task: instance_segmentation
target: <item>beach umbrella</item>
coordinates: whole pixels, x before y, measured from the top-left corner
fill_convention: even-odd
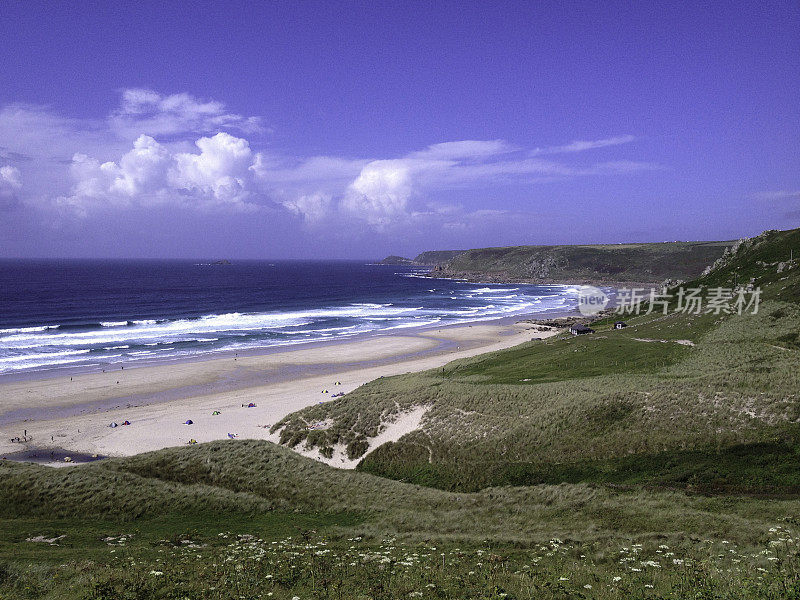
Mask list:
[[[251,403],[248,404],[247,407],[250,408],[256,407],[256,404],[251,402]]]
[[[119,425],[115,422],[113,422],[109,424],[109,427],[114,428],[115,428]]]
[[[189,425],[193,424],[193,421],[190,419],[189,419],[185,421],[184,424]]]
[[[212,412],[212,415],[219,415],[221,414],[220,411],[215,410],[215,411]]]

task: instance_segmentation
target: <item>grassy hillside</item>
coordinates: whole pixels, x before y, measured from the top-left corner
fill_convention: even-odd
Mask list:
[[[732,287],[736,285],[752,285],[762,288],[764,298],[773,299],[794,303],[800,302],[800,275],[797,270],[800,265],[800,229],[784,231],[768,231],[756,237],[737,242],[700,276],[696,280],[696,284],[708,287]]]
[[[758,315],[692,318],[682,314],[665,317],[641,316],[630,320],[625,330],[598,329],[597,335],[532,342],[511,350],[456,362],[440,370],[374,381],[335,403],[320,404],[289,417],[281,424],[283,442],[323,447],[341,443],[357,452],[360,440],[377,434],[382,422],[415,406],[430,406],[421,430],[370,453],[360,468],[385,476],[449,489],[474,490],[490,485],[521,484],[560,480],[551,474],[566,471],[571,463],[584,470],[586,461],[601,461],[603,470],[614,469],[614,461],[621,461],[620,470],[632,454],[657,463],[660,458],[686,461],[685,470],[691,474],[694,462],[704,463],[742,445],[776,444],[790,466],[797,453],[800,381],[795,333],[800,325],[800,311],[795,304],[766,301]],[[728,474],[716,485],[757,493],[765,486],[793,491],[799,483],[794,475],[768,472],[754,481],[746,471]],[[679,475],[661,482],[665,485],[692,486],[692,478]],[[306,424],[326,420],[331,424],[327,430],[306,430]],[[665,476],[657,471],[652,474],[654,481]],[[583,481],[579,475],[561,480]]]
[[[415,257],[414,262],[421,265],[439,265],[447,262],[457,257],[466,252],[463,250],[447,250],[443,251],[425,251]]]
[[[800,232],[772,232],[741,245],[690,286],[722,286],[735,271],[763,288],[764,301],[757,314],[642,314],[629,319],[628,329],[611,330],[612,318],[595,325],[598,334],[576,338],[568,336],[533,342],[512,349],[452,363],[442,369],[374,381],[341,399],[293,414],[277,425],[284,444],[328,448],[341,443],[353,457],[366,450],[366,444],[392,416],[418,406],[429,407],[421,429],[370,453],[359,467],[366,472],[446,489],[470,491],[494,485],[589,481],[631,483],[725,492],[795,494],[800,483],[794,462],[800,453],[800,417],[797,331],[800,323],[797,289],[799,269],[793,264],[779,268],[776,260],[798,241]],[[328,421],[326,430],[307,430],[306,423]],[[763,453],[770,454],[772,468],[764,470]]]
[[[309,515],[340,528],[372,536],[396,535],[413,542],[433,535],[449,537],[465,542],[480,542],[488,539],[525,545],[556,526],[563,535],[589,542],[610,533],[617,520],[597,513],[603,510],[627,514],[626,532],[646,534],[648,527],[646,504],[673,501],[674,492],[602,489],[585,485],[543,485],[527,488],[491,488],[475,493],[455,493],[389,480],[362,472],[338,470],[264,441],[242,440],[176,448],[66,469],[54,469],[30,464],[2,463],[0,470],[4,482],[0,495],[0,516],[7,520],[36,518],[61,521],[102,520],[123,526],[183,516],[214,515],[218,520],[265,515]],[[679,501],[680,509],[696,515],[696,522],[686,522],[681,528],[698,536],[717,519],[738,539],[754,543],[758,540],[729,520],[752,504],[749,499],[731,503],[728,517],[707,511],[715,502],[689,497]],[[23,503],[17,495],[21,490],[37,493]],[[661,515],[665,523],[678,519],[677,513]],[[572,520],[571,512],[585,513],[585,520]],[[774,521],[779,513],[764,515],[764,524]],[[644,506],[628,505],[636,497]],[[474,522],[482,522],[481,531],[474,531]],[[790,500],[788,505],[800,507],[800,503]],[[129,486],[123,482],[134,481],[139,485]],[[537,523],[536,516],[547,518]]]
[[[757,314],[643,314],[626,318],[629,328],[612,330],[613,316],[593,324],[598,333],[577,338],[562,336],[452,363],[442,369],[376,380],[340,399],[295,413],[277,425],[284,443],[325,450],[339,443],[358,457],[388,419],[415,406],[429,407],[420,429],[367,455],[356,472],[337,470],[264,441],[232,440],[171,449],[62,469],[0,462],[0,599],[232,598],[382,598],[567,599],[692,598],[715,599],[800,598],[800,468],[800,342],[800,261],[785,261],[800,232],[772,232],[736,246],[691,286],[726,287],[729,281],[763,286],[763,301]],[[325,421],[328,429],[308,429],[307,423]]]
[[[265,442],[240,440],[185,447],[59,470],[32,465],[1,464],[0,474],[0,598],[84,599],[89,598],[421,598],[621,598],[641,597],[682,598],[702,592],[706,598],[777,598],[800,585],[793,530],[800,505],[799,500],[738,497],[715,498],[648,489],[570,484],[491,488],[475,493],[453,493],[386,480],[366,473],[338,471]]]
[[[526,246],[474,249],[460,254],[437,269],[435,274],[447,277],[503,281],[511,280],[538,283],[603,283],[634,282],[659,283],[667,279],[691,279],[699,275],[705,267],[721,257],[724,249],[733,242],[670,242],[663,243],[557,246]]]

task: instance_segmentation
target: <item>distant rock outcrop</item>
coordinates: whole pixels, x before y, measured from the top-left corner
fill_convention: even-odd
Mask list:
[[[380,261],[380,264],[397,265],[422,266],[432,266],[441,265],[466,252],[465,250],[448,250],[444,251],[427,251],[417,255],[413,260],[405,257],[394,255],[389,256]]]
[[[415,265],[414,260],[408,258],[395,255],[390,255],[379,262],[379,264],[392,265]]]

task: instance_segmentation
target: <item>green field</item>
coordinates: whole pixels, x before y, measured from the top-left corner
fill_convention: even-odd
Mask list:
[[[691,286],[730,286],[733,280],[762,287],[764,297],[757,314],[644,314],[626,317],[628,328],[612,330],[615,315],[593,324],[596,334],[575,338],[563,335],[452,363],[438,370],[375,380],[344,397],[291,415],[276,425],[284,445],[313,447],[323,454],[336,445],[363,459],[356,471],[337,470],[267,442],[233,440],[172,449],[63,469],[8,463],[0,465],[0,598],[279,598],[537,598],[670,598],[679,599],[800,598],[800,367],[800,261],[786,262],[800,247],[800,230],[769,233],[735,247]],[[428,407],[421,429],[365,454],[368,443],[393,416],[419,406]],[[308,423],[330,422],[328,429],[308,429]]]

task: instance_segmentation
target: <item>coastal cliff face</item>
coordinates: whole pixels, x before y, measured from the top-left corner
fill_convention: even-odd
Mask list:
[[[684,280],[699,276],[705,267],[720,258],[731,242],[684,242],[567,246],[527,246],[475,249],[460,253],[443,264],[435,265],[431,275],[438,277],[448,277],[472,280],[503,282],[558,283],[660,283],[667,279]]]

